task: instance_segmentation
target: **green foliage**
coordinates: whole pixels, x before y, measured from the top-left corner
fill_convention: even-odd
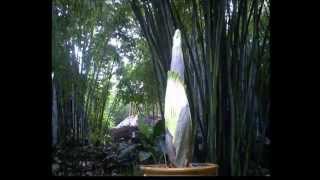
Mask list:
[[[144,118],[145,120],[145,116],[141,114],[139,114],[138,119],[138,128],[140,133],[142,133],[142,134],[148,141],[152,142],[153,134],[154,130],[153,132],[153,128],[152,126],[147,124],[146,122],[145,124]]]
[[[165,121],[163,120],[161,120],[154,126],[153,131],[153,139],[156,139],[160,137],[164,134],[165,130]]]
[[[251,161],[260,162],[261,147],[255,143],[257,138],[255,133],[258,128],[265,137],[266,128],[256,124],[269,124],[270,90],[270,0],[258,1],[249,0],[233,1],[203,1],[199,0],[187,1],[128,1],[124,0],[116,1],[88,1],[54,0],[52,4],[52,70],[56,87],[60,141],[69,141],[69,139],[84,139],[88,137],[95,143],[109,137],[108,130],[126,117],[128,113],[128,104],[143,105],[143,113],[147,114],[157,105],[162,113],[167,72],[170,66],[172,38],[175,28],[181,29],[183,41],[182,45],[186,67],[185,77],[192,118],[200,129],[200,133],[204,144],[204,151],[197,151],[199,161],[207,160],[220,163],[222,174],[243,175],[248,174]],[[136,157],[146,161],[159,157],[155,141],[161,137],[164,126],[162,121],[152,128],[145,124],[140,126],[143,144],[132,151],[142,150]],[[108,44],[112,38],[120,41],[119,48]]]
[[[187,1],[155,1],[149,0],[143,1],[131,0],[131,7],[142,29],[143,34],[147,41],[152,55],[153,65],[159,84],[159,103],[163,104],[167,72],[170,67],[170,55],[172,42],[171,38],[175,29],[180,28],[182,35],[182,46],[185,65],[185,77],[192,118],[196,126],[200,128],[201,140],[203,144],[203,150],[197,149],[199,145],[195,145],[196,151],[196,158],[200,161],[219,163],[222,175],[247,175],[250,161],[260,162],[255,157],[261,158],[256,132],[261,130],[265,138],[265,131],[257,124],[268,124],[270,100],[269,92],[270,70],[270,21],[270,1],[255,1],[251,0],[231,1],[203,1],[199,0]]]
[[[151,158],[153,159],[153,163],[159,163],[164,161],[164,157],[163,155],[164,151],[161,147],[161,144],[164,144],[164,122],[165,121],[161,120],[154,126],[147,124],[144,119],[146,118],[143,114],[139,114],[138,119],[139,138],[142,146],[141,148],[142,148],[139,154],[139,158],[143,161],[148,159]]]
[[[115,126],[129,114],[129,104],[142,104],[145,112],[150,112],[157,103],[157,81],[152,68],[151,57],[146,41],[140,34],[139,26],[135,21],[128,1],[84,1],[54,0],[52,4],[52,70],[56,84],[57,94],[59,126],[59,137],[62,142],[72,142],[76,140],[82,141],[88,139],[90,144],[100,145],[111,143],[110,128]],[[131,145],[120,145],[116,151],[116,156],[111,155],[112,159],[105,158],[121,167],[120,174],[124,173],[138,163],[144,163],[159,162],[159,152],[154,146],[154,136],[160,134],[159,130],[155,131],[146,124],[140,127],[144,133],[141,144]],[[121,44],[113,45],[109,43],[116,39]]]
[[[146,109],[153,106],[157,101],[157,95],[158,97],[157,90],[158,86],[156,82],[156,76],[152,70],[152,66],[149,55],[150,56],[148,51],[146,51],[147,48],[144,40],[138,40],[137,43],[135,55],[135,63],[126,65],[121,71],[122,77],[117,87],[118,91],[119,99],[120,97],[125,105],[130,103],[137,104],[143,104]]]
[[[91,136],[88,138],[95,142],[105,136],[106,129],[113,125],[112,118],[108,118],[110,111],[106,111],[111,88],[115,85],[111,80],[117,68],[121,67],[121,64],[118,49],[108,44],[110,39],[117,36],[115,32],[123,28],[123,24],[129,23],[129,19],[122,14],[128,10],[121,8],[126,6],[119,4],[115,5],[101,1],[79,1],[53,0],[52,17],[52,68],[54,78],[57,84],[58,100],[60,106],[59,112],[63,112],[60,117],[67,122],[61,124],[61,132],[72,132],[68,129],[73,129],[77,126],[77,130],[71,130],[78,136]],[[69,103],[75,103],[71,109]],[[71,117],[67,114],[73,113]],[[64,124],[73,125],[69,127]],[[75,122],[73,118],[77,118]],[[63,138],[63,134],[59,134]]]

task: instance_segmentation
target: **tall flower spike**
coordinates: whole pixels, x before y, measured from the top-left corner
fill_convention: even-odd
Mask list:
[[[172,55],[170,71],[176,71],[174,72],[178,73],[182,81],[184,81],[184,66],[182,50],[181,45],[181,33],[179,29],[178,28],[175,32],[173,40]]]
[[[184,64],[182,51],[181,44],[181,34],[180,30],[176,30],[174,35],[173,42],[172,53],[171,68],[168,74],[167,86],[165,100],[165,113],[166,143],[167,152],[169,157],[170,162],[177,167],[186,167],[191,161],[193,148],[192,137],[192,124],[189,105],[184,84]]]

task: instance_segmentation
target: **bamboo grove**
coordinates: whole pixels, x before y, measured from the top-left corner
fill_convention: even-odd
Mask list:
[[[142,30],[143,34],[148,42],[152,56],[154,70],[160,83],[159,102],[163,106],[166,78],[171,59],[170,54],[173,31],[177,28],[182,30],[184,58],[186,66],[186,74],[188,97],[190,103],[192,118],[197,125],[201,138],[195,148],[195,154],[198,154],[197,159],[202,162],[207,161],[217,163],[221,166],[221,175],[247,175],[249,166],[260,163],[263,143],[265,141],[269,119],[270,101],[269,97],[270,85],[270,2],[265,0],[192,0],[188,1],[150,0],[137,1],[133,0],[131,6]],[[203,144],[203,148],[199,148],[198,144]]]
[[[108,121],[104,122],[103,121],[107,115],[106,106],[112,84],[111,77],[116,68],[119,63],[119,56],[115,49],[107,43],[118,26],[113,25],[119,23],[116,18],[111,18],[113,8],[104,4],[103,1],[54,1],[52,9],[53,13],[52,20],[52,59],[53,79],[52,83],[53,91],[53,141],[60,143],[71,139],[77,142],[83,142],[90,139],[97,140],[102,139],[103,132],[107,130],[109,125]]]
[[[155,76],[152,72],[148,48],[144,39],[139,35],[132,11],[128,3],[120,1],[84,0],[85,1],[54,0],[52,4],[52,124],[53,144],[68,142],[89,143],[101,143],[110,137],[110,128],[126,117],[126,113],[130,115],[135,111],[152,112],[156,115],[158,105],[156,100],[157,94],[157,89]],[[122,42],[121,45],[109,43],[116,39]],[[125,56],[129,61],[126,66],[123,60]]]

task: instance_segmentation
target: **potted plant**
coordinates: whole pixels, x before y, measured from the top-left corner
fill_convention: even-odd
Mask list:
[[[165,151],[169,158],[169,166],[166,164],[144,165],[140,166],[145,176],[162,175],[160,176],[177,175],[217,175],[218,165],[210,163],[192,163],[193,145],[194,144],[192,135],[193,129],[189,105],[186,93],[184,78],[184,65],[181,44],[181,33],[178,28],[175,32],[173,39],[172,55],[171,66],[168,72],[168,76],[165,100],[165,110],[164,114],[165,118]]]

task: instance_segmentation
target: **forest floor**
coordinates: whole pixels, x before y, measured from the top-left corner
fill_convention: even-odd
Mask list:
[[[102,145],[86,145],[74,143],[66,143],[62,145],[58,145],[53,148],[52,155],[52,175],[57,176],[130,176],[132,175],[139,176],[143,175],[139,169],[139,165],[144,164],[164,163],[160,161],[156,162],[148,153],[144,143],[137,140],[133,141],[120,140],[122,141],[112,142]],[[248,175],[259,176],[270,176],[270,169],[264,168],[254,163],[250,163]],[[162,156],[157,154],[154,156]]]
[[[140,176],[143,174],[139,169],[139,163],[144,164],[132,156],[137,156],[137,151],[129,152],[130,156],[122,157],[121,159],[121,146],[126,146],[130,148],[131,145],[123,143],[119,144],[113,144],[95,146],[93,145],[64,146],[59,146],[55,147],[53,154],[52,175],[57,176],[132,176],[130,175]],[[261,168],[255,168],[254,172],[250,169],[252,175],[266,176],[270,176],[270,172],[269,169]]]
[[[139,171],[133,168],[137,167],[127,161],[131,159],[119,159],[119,145],[113,145],[109,144],[107,145],[98,145],[100,146],[87,145],[67,146],[65,147],[61,146],[55,147],[53,154],[52,175],[57,176],[100,176],[133,175],[139,175]]]

